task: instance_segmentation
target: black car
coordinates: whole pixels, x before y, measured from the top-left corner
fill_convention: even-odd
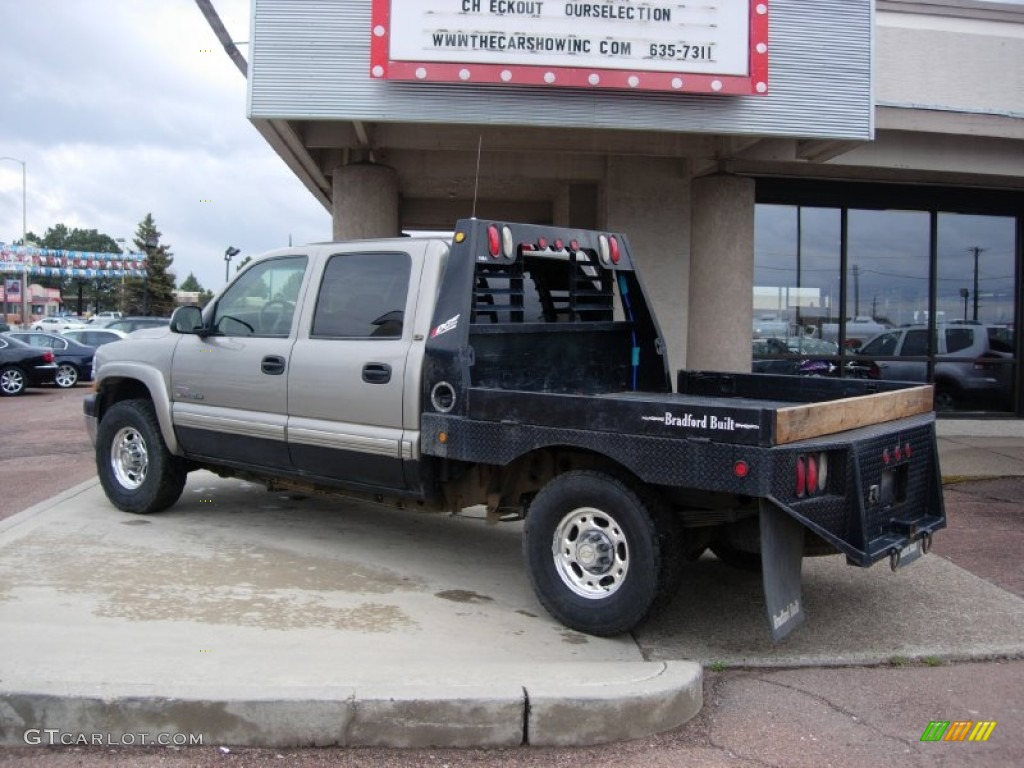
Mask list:
[[[55,383],[62,388],[69,388],[75,386],[79,380],[90,381],[92,377],[93,359],[95,355],[95,348],[80,343],[57,334],[37,331],[14,331],[7,334],[8,337],[16,339],[32,346],[51,349],[58,368]]]
[[[168,317],[132,316],[134,317],[126,317],[110,322],[104,327],[109,329],[118,330],[128,333],[144,328],[165,327],[169,327],[170,318]]]
[[[15,396],[23,393],[27,386],[38,386],[54,382],[58,371],[52,350],[30,346],[7,335],[0,335],[0,396]]]

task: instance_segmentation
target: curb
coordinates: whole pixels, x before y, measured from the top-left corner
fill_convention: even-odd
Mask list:
[[[702,705],[702,669],[697,663],[670,661],[585,665],[592,675],[605,668],[630,677],[613,683],[557,683],[557,678],[577,679],[572,665],[548,670],[538,664],[536,682],[522,684],[508,680],[485,685],[378,686],[309,690],[285,690],[272,697],[254,690],[243,695],[209,698],[196,691],[180,696],[151,696],[135,692],[8,692],[0,694],[0,746],[23,746],[29,744],[129,746],[181,743],[159,741],[161,736],[201,736],[203,746],[221,745],[288,748],[333,746],[444,747],[583,746],[651,735],[683,724],[699,712]]]

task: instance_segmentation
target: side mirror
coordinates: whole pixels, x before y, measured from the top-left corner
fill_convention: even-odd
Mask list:
[[[203,327],[203,321],[201,309],[198,306],[190,305],[180,307],[174,310],[170,322],[170,327],[172,332],[182,334],[197,334]]]

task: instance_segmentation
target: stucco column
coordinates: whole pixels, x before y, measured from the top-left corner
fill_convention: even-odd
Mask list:
[[[608,157],[606,177],[601,189],[604,228],[627,234],[645,288],[659,322],[666,348],[671,379],[675,381],[675,370],[685,366],[687,319],[684,300],[687,294],[687,279],[689,271],[689,184],[683,163],[663,158],[613,157]]]
[[[335,168],[332,177],[333,215],[333,236],[335,240],[341,240],[398,236],[400,232],[398,178],[395,170],[387,166],[371,164],[354,164]]]
[[[753,273],[755,185],[752,179],[726,175],[712,175],[694,179],[692,183],[690,269],[688,312],[690,332],[687,347],[687,368],[693,370],[714,370],[750,373],[753,306]]]

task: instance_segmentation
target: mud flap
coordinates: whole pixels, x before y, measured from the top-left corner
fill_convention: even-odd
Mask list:
[[[801,582],[804,530],[803,526],[770,501],[762,498],[760,502],[760,532],[763,585],[769,626],[773,642],[778,643],[804,622],[805,616],[802,603]]]

